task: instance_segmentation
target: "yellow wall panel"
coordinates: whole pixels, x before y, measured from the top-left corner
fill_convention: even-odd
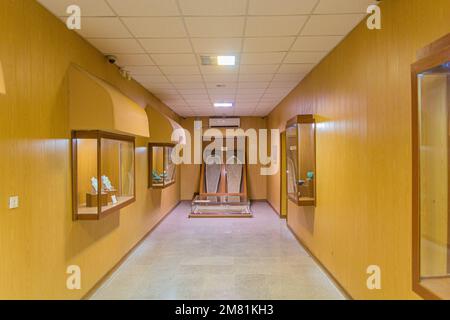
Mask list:
[[[309,248],[353,297],[361,299],[394,298],[418,298],[412,291],[411,260],[411,91],[410,66],[415,60],[417,50],[448,33],[450,29],[450,2],[446,0],[392,0],[381,2],[382,16],[382,30],[369,30],[364,21],[354,30],[291,92],[269,116],[268,127],[283,129],[288,120],[298,114],[315,114],[319,116],[317,131],[317,208],[301,208],[289,201],[288,208],[288,224]],[[382,290],[369,290],[366,286],[366,268],[371,264],[380,266],[382,273]],[[268,177],[268,199],[275,208],[280,208],[279,175]]]
[[[144,88],[133,81],[127,81],[120,76],[117,67],[110,65],[100,53],[36,2],[31,0],[1,0],[0,7],[0,59],[2,63],[7,94],[0,96],[0,170],[2,174],[0,192],[0,298],[42,298],[79,299],[87,293],[179,200],[179,183],[164,190],[147,190],[147,139],[138,138],[136,146],[136,202],[101,221],[72,221],[71,210],[71,182],[69,117],[67,72],[71,63],[75,63],[97,76],[112,84],[143,107],[148,105],[178,121],[177,116]],[[66,267],[72,264],[80,265],[82,273],[82,290],[69,291],[66,287]],[[7,208],[8,196],[20,195],[20,208],[13,210]]]

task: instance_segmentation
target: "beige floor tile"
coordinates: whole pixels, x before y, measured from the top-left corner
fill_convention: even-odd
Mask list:
[[[183,203],[154,230],[104,284],[93,295],[92,299],[186,299],[190,300],[241,299],[344,299],[342,295],[292,235],[286,226],[286,221],[278,218],[267,204],[258,202],[253,205],[254,219],[188,219],[189,203]]]

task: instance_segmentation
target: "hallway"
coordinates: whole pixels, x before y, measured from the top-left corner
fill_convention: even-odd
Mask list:
[[[285,299],[345,299],[313,260],[298,243],[286,226],[285,220],[281,220],[264,201],[253,203],[254,219],[187,219],[190,208],[189,202],[182,202],[138,247],[98,290],[91,298],[96,299]]]

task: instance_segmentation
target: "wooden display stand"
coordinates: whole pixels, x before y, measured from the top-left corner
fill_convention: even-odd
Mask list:
[[[88,193],[86,193],[86,207],[97,207],[98,205],[98,194]],[[107,194],[109,193],[102,192],[101,195],[100,199],[101,203],[101,206],[107,206],[108,204],[108,199],[111,197]]]

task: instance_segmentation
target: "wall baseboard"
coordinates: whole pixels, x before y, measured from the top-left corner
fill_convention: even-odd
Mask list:
[[[299,243],[313,259],[319,266],[326,275],[330,278],[333,283],[341,293],[342,294],[344,295],[347,300],[354,300],[353,298],[334,276],[325,266],[304,243],[297,235],[292,228],[288,225],[287,226],[288,228]]]
[[[179,205],[182,201],[180,200],[153,226],[150,229],[136,244],[132,246],[132,247],[113,267],[99,280],[95,284],[80,300],[89,300],[92,296],[110,277],[125,261],[150,234],[174,211]]]

